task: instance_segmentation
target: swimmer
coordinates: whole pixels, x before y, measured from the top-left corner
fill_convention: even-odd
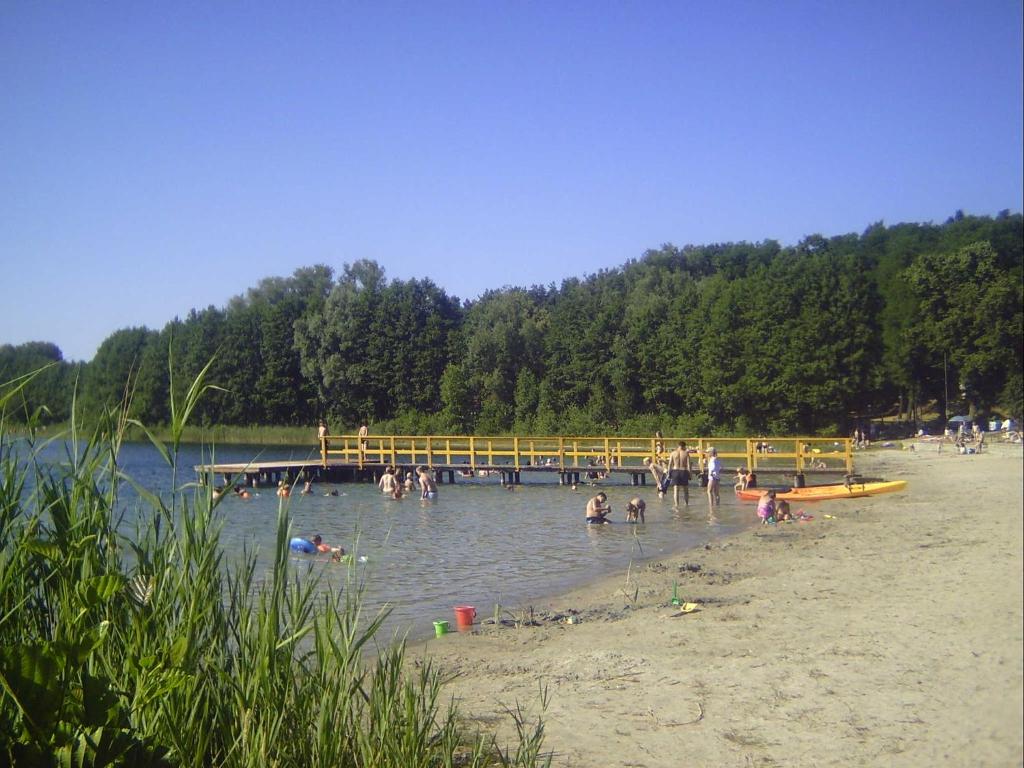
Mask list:
[[[278,485],[277,494],[279,497],[286,498],[290,496],[290,489],[285,480],[281,480]]]
[[[396,483],[391,493],[391,497],[396,500],[399,500],[403,498],[403,489],[400,485]]]
[[[312,494],[312,481],[306,480],[304,484],[303,488],[300,495],[307,495]]]
[[[637,523],[645,523],[645,512],[646,504],[641,498],[633,498],[626,504],[626,522]]]
[[[240,486],[234,486],[233,492],[238,496],[244,499],[250,499],[252,494],[246,489]]]
[[[606,518],[612,511],[610,505],[607,505],[607,497],[604,492],[600,492],[590,499],[587,504],[585,514],[586,523],[592,525],[610,523]]]
[[[317,534],[310,541],[316,548],[318,552],[327,553],[329,552],[333,554],[344,555],[346,551],[341,547],[332,547],[324,543],[323,543],[321,535]]]

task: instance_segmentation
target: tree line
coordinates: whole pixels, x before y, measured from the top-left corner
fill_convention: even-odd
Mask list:
[[[427,279],[388,279],[379,264],[361,259],[336,272],[325,264],[299,269],[290,277],[269,277],[220,308],[211,306],[172,320],[162,329],[126,328],[112,333],[88,363],[65,362],[57,345],[43,342],[0,346],[0,383],[44,368],[19,394],[14,418],[65,421],[72,409],[87,419],[122,401],[143,424],[167,423],[171,388],[185,387],[212,358],[207,381],[220,387],[200,402],[192,420],[208,425],[310,425],[325,417],[335,433],[369,421],[376,431],[406,433],[650,433],[659,428],[676,434],[836,433],[867,417],[888,414],[914,421],[928,404],[944,415],[954,406],[982,416],[996,410],[1019,418],[1024,408],[1022,362],[1023,216],[1005,211],[994,217],[955,215],[942,224],[871,224],[861,235],[810,236],[790,248],[771,241],[654,248],[622,266],[549,286],[495,288],[474,301],[461,301]]]

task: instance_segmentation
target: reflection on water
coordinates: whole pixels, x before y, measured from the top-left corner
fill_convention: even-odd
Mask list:
[[[610,526],[586,526],[583,509],[594,489],[582,485],[575,491],[559,485],[552,474],[536,480],[524,474],[524,485],[505,491],[496,477],[477,479],[458,478],[456,485],[441,485],[438,500],[421,502],[417,494],[396,500],[384,496],[371,484],[314,485],[314,494],[289,498],[293,535],[323,535],[324,542],[366,555],[366,597],[371,609],[390,602],[394,608],[390,625],[422,636],[431,630],[434,619],[453,620],[453,605],[474,605],[481,616],[491,615],[496,603],[512,607],[561,592],[599,576],[623,572],[629,564],[664,556],[750,525],[754,518],[752,505],[741,505],[728,493],[722,493],[722,505],[711,509],[703,489],[693,488],[689,507],[673,509],[671,494],[660,500],[652,485],[637,488],[605,482],[601,486],[614,510]],[[269,486],[248,500],[228,495],[219,506],[225,520],[223,543],[230,549],[257,546],[265,554],[273,547],[279,498]],[[170,473],[151,446],[128,443],[121,453],[122,467],[146,489],[168,492]],[[296,448],[273,449],[232,446],[216,450],[217,462],[248,461],[262,452],[263,460],[308,457],[310,451]],[[334,587],[343,586],[346,568],[321,557],[294,555],[295,563],[312,563]],[[183,449],[179,483],[195,480],[191,466],[211,458],[193,445]],[[625,503],[635,495],[647,501],[646,525],[623,524]]]

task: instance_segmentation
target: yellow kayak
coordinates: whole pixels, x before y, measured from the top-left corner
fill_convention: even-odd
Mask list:
[[[852,483],[848,486],[842,483],[825,485],[811,486],[800,488],[792,488],[787,491],[776,491],[776,499],[804,501],[814,501],[862,497],[902,491],[907,487],[907,481],[881,481],[877,482]],[[754,489],[737,491],[737,495],[743,500],[756,501],[769,489]]]

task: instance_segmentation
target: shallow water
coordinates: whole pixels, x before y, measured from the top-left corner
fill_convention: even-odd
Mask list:
[[[722,493],[722,503],[711,512],[703,488],[691,488],[691,506],[673,510],[671,494],[661,501],[652,485],[633,488],[625,481],[603,480],[599,488],[608,494],[615,524],[589,527],[584,522],[585,502],[598,490],[582,484],[576,492],[557,484],[556,474],[534,478],[525,473],[523,484],[512,491],[503,490],[498,477],[466,479],[440,486],[437,500],[421,501],[416,494],[397,501],[381,495],[371,483],[315,484],[313,495],[294,495],[288,500],[294,536],[322,535],[325,543],[354,550],[367,561],[355,567],[366,570],[366,608],[372,610],[388,602],[394,607],[388,626],[420,636],[432,630],[434,620],[454,621],[453,606],[474,605],[482,618],[493,614],[496,604],[514,608],[567,590],[600,576],[623,572],[630,565],[692,547],[754,524],[754,507],[738,503],[729,483]],[[270,487],[259,489],[252,499],[227,496],[218,507],[225,519],[223,542],[229,549],[257,546],[262,553],[272,551],[279,500]],[[126,443],[119,458],[125,471],[148,490],[169,492],[170,472],[151,445]],[[216,462],[304,458],[310,453],[303,449],[230,446],[216,450]],[[343,586],[347,569],[321,556],[295,555],[293,563],[322,569],[324,579],[335,587]],[[196,446],[182,447],[180,483],[196,480],[191,466],[212,459]],[[647,501],[646,525],[623,524],[625,503],[635,495]]]

